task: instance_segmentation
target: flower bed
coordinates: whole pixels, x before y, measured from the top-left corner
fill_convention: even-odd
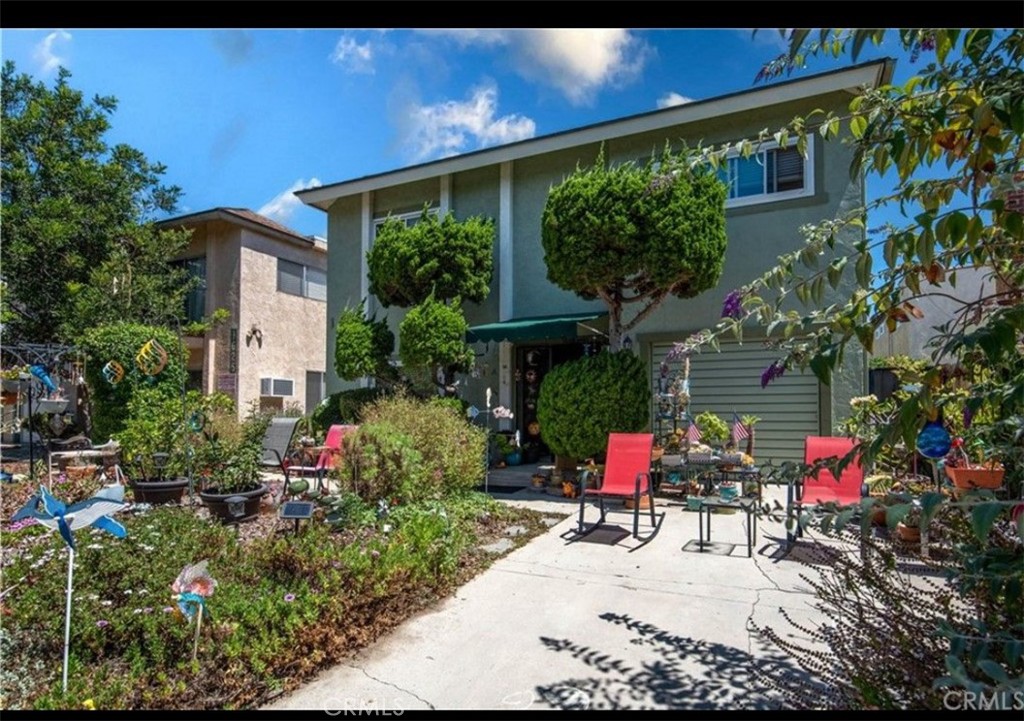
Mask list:
[[[5,708],[100,708],[193,709],[252,708],[336,662],[429,605],[487,566],[494,557],[478,548],[513,522],[529,527],[530,532],[514,539],[517,546],[546,529],[537,513],[506,507],[478,494],[463,494],[443,500],[394,507],[385,518],[355,520],[339,532],[316,518],[296,535],[269,532],[256,537],[238,536],[233,529],[209,522],[189,507],[165,507],[118,515],[129,531],[123,541],[91,530],[78,531],[71,650],[71,677],[67,696],[62,696],[60,679],[63,617],[53,609],[63,607],[66,557],[61,540],[38,527],[2,530],[5,588],[18,584],[3,600],[3,627],[0,644],[5,669],[0,678]],[[211,616],[203,623],[197,662],[190,661],[194,629],[176,612],[169,587],[184,565],[208,558],[210,571],[220,584],[206,605]],[[8,554],[11,544],[22,547],[22,552]]]

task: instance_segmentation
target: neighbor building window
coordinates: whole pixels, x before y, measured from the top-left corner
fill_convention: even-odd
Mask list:
[[[185,299],[185,318],[187,322],[199,322],[204,318],[206,305],[206,257],[200,257],[177,261],[174,265],[184,268],[190,277],[198,279],[196,286],[187,293]]]
[[[293,380],[289,379],[273,378],[260,378],[260,396],[287,397],[293,396]]]
[[[803,157],[795,146],[779,147],[774,144],[763,146],[761,150],[747,158],[737,155],[729,158],[718,173],[728,187],[727,208],[803,196],[813,194],[813,142],[808,145],[808,157]]]
[[[306,371],[306,398],[305,413],[310,413],[318,406],[325,396],[325,373],[318,371]]]
[[[322,270],[279,258],[277,274],[277,291],[322,301],[326,301],[327,296],[326,289],[326,272]]]

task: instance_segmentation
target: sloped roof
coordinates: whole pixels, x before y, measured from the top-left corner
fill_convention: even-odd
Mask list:
[[[254,225],[280,236],[286,236],[291,240],[300,242],[307,245],[314,245],[316,241],[310,236],[304,235],[267,217],[245,208],[217,207],[211,209],[174,217],[160,221],[156,225],[167,226],[192,225],[213,220],[222,220],[244,225]]]

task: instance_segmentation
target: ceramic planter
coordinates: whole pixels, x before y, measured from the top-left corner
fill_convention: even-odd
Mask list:
[[[505,455],[505,460],[508,466],[516,466],[522,464],[522,457],[520,452],[516,451]]]
[[[188,486],[188,478],[181,477],[169,480],[159,481],[139,481],[131,480],[130,485],[136,502],[153,504],[174,503],[179,502]]]
[[[203,492],[199,494],[201,500],[208,508],[211,515],[226,523],[235,523],[248,520],[258,515],[261,501],[264,495],[269,492],[269,487],[264,484],[255,490],[223,494]],[[228,502],[230,498],[243,498],[240,508]]]
[[[907,525],[901,522],[897,524],[896,531],[901,540],[908,543],[919,543],[921,535],[920,527],[917,525]]]

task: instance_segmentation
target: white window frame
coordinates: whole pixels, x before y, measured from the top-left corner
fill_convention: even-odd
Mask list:
[[[273,377],[260,377],[260,397],[273,397],[290,398],[294,397],[295,383],[293,379]],[[274,387],[277,382],[286,382],[290,384],[291,393],[287,394],[279,394],[274,392]],[[269,381],[269,393],[264,392],[264,384]]]
[[[417,223],[421,218],[423,214],[422,210],[400,213],[390,213],[385,215],[373,217],[373,238],[376,238],[380,227],[389,219],[395,219],[404,222],[407,227],[411,227]],[[436,207],[432,207],[427,210],[429,215],[439,216],[440,212],[440,208]]]
[[[276,280],[276,288],[277,292],[320,302],[326,302],[326,296],[327,276],[326,272],[286,258],[277,257]],[[281,273],[280,266],[282,262],[298,266],[302,269],[301,284],[301,293],[297,294],[282,289],[281,284]],[[325,298],[318,298],[309,294],[309,283],[308,276],[310,270],[315,270],[324,274]]]
[[[726,198],[726,209],[778,202],[797,198],[813,196],[815,192],[814,161],[815,143],[813,136],[809,136],[809,141],[807,145],[807,155],[803,159],[803,173],[804,183],[802,188],[798,189],[772,193],[763,192],[759,194],[735,198]],[[761,143],[757,151],[748,158],[752,160],[758,155],[774,149],[795,147],[795,140],[790,140],[784,147],[774,141],[768,141]],[[762,188],[767,187],[767,164],[762,162]],[[741,153],[735,150],[728,152],[727,159],[741,157]]]

